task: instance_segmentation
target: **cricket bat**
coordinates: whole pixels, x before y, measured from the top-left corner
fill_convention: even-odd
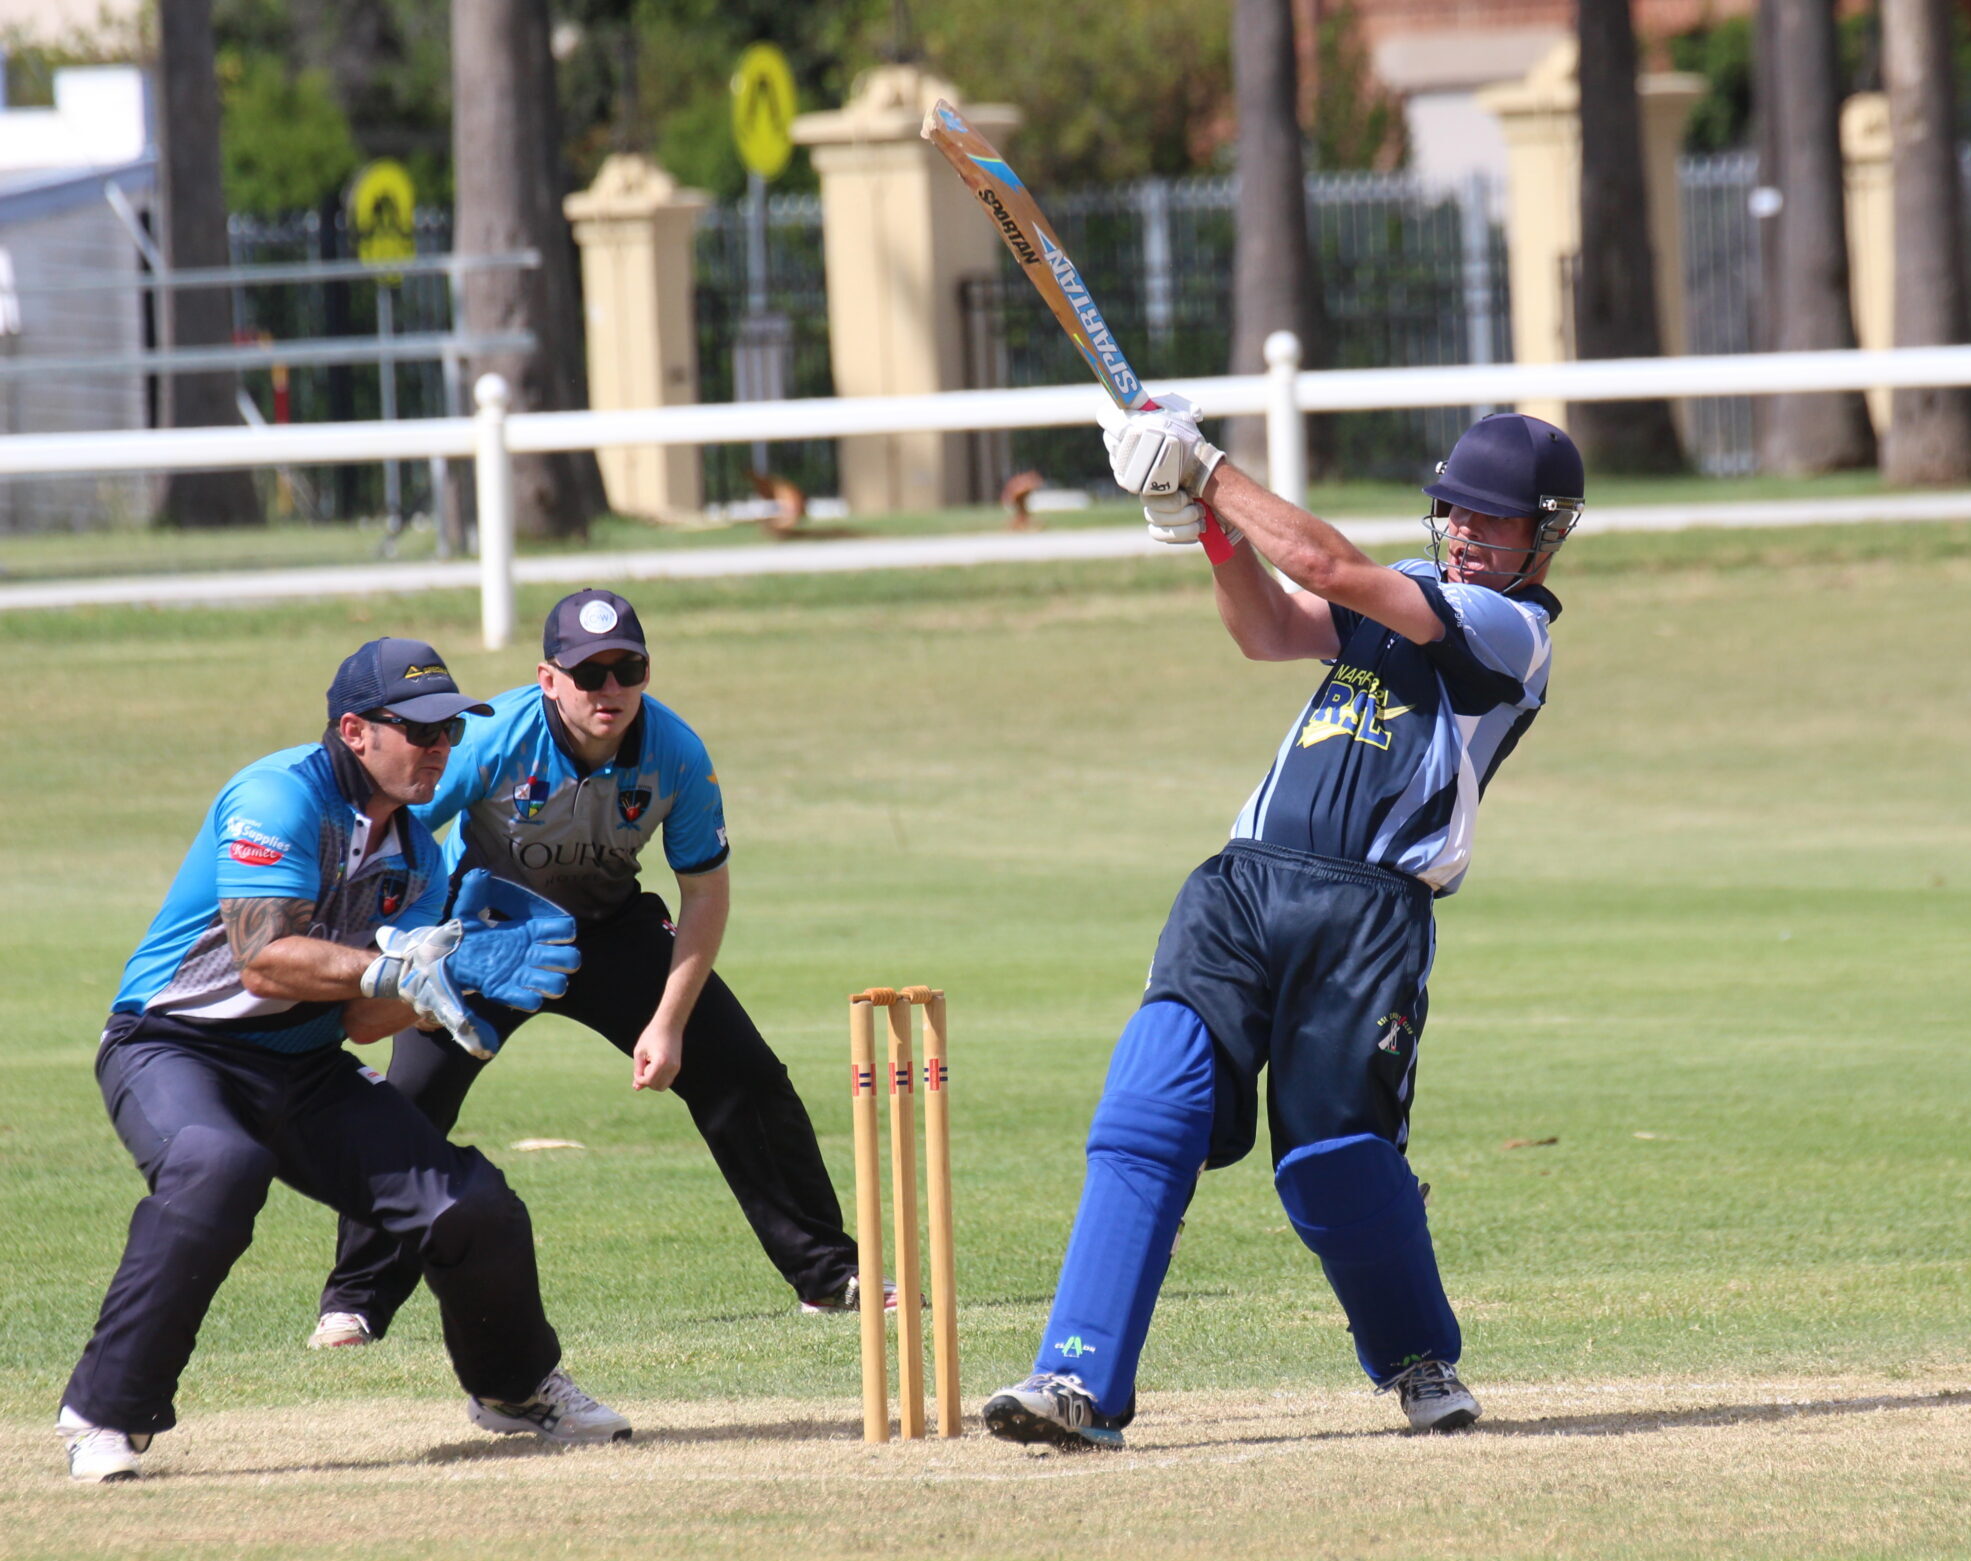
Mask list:
[[[1004,242],[1116,406],[1126,412],[1154,410],[1157,406],[1126,359],[1087,287],[1028,189],[993,145],[942,98],[927,113],[920,133],[944,155],[987,213]],[[1223,562],[1233,551],[1209,509],[1202,542],[1213,564]]]

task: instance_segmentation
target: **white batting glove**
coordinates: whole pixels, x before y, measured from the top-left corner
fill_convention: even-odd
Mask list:
[[[1164,397],[1157,410],[1134,413],[1103,433],[1115,481],[1126,492],[1147,497],[1163,496],[1184,492],[1196,495],[1224,454],[1201,437],[1198,409],[1181,396]]]
[[[1181,493],[1144,499],[1143,510],[1149,534],[1157,541],[1173,545],[1195,544],[1199,541],[1211,517],[1202,504]],[[1218,523],[1229,544],[1234,545],[1243,540],[1243,533],[1220,518]]]

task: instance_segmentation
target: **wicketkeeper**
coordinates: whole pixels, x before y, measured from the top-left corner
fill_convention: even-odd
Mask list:
[[[535,680],[494,697],[492,719],[474,724],[421,817],[434,831],[457,821],[444,849],[453,872],[481,868],[529,887],[575,915],[582,970],[548,1008],[598,1032],[631,1059],[634,1087],[671,1091],[681,1098],[768,1256],[810,1313],[857,1308],[856,1255],[807,1112],[787,1073],[736,996],[713,969],[730,910],[729,848],[720,787],[704,743],[676,712],[648,694],[651,652],[633,605],[613,592],[590,588],[567,596],[548,613]],[[373,1223],[346,1217],[310,1347],[358,1346],[382,1337],[421,1276],[415,1250]],[[487,1059],[540,1005],[478,1005],[493,1040],[470,1056],[443,1035],[409,1026],[396,1037],[388,1078],[441,1130],[450,1131]],[[642,854],[659,841],[679,891],[676,913],[639,881]]]
[[[1482,792],[1544,705],[1558,602],[1543,584],[1552,559],[1583,511],[1584,464],[1565,432],[1531,417],[1498,413],[1469,428],[1430,484],[1432,556],[1379,567],[1331,526],[1259,486],[1201,438],[1196,413],[1181,403],[1131,415],[1107,436],[1117,482],[1143,499],[1151,531],[1161,542],[1204,543],[1222,622],[1249,659],[1326,661],[1329,668],[1233,826],[1227,848],[1192,872],[1161,933],[1143,1003],[1122,1034],[1088,1136],[1085,1187],[1033,1375],[985,1404],[988,1429],[1010,1440],[1117,1448],[1135,1407],[1136,1370],[1177,1231],[1201,1170],[1237,1162],[1256,1142],[1262,1069],[1275,1183],[1293,1228],[1316,1255],[1347,1317],[1360,1364],[1379,1391],[1395,1390],[1413,1428],[1446,1431],[1468,1426],[1481,1411],[1455,1370],[1462,1342],[1434,1257],[1421,1190],[1404,1157],[1434,944],[1433,902],[1462,884]],[[1261,553],[1302,590],[1285,590],[1266,570]]]
[[[438,1299],[446,1342],[473,1423],[496,1432],[533,1432],[562,1442],[627,1439],[629,1422],[579,1390],[559,1368],[559,1342],[542,1309],[528,1210],[478,1150],[452,1146],[415,1107],[339,1044],[370,1042],[416,1020],[443,1027],[451,1044],[481,1049],[494,1041],[468,1000],[531,1008],[563,990],[578,961],[572,920],[529,892],[478,873],[459,885],[454,920],[439,923],[447,886],[438,846],[410,806],[430,800],[470,714],[491,711],[460,693],[436,650],[420,641],[386,638],[367,643],[343,662],[329,690],[323,740],[272,754],[232,776],[211,806],[158,915],[128,963],[97,1053],[96,1072],[113,1124],[148,1183],[94,1332],[66,1388],[58,1421],[77,1481],[133,1480],[152,1436],[175,1425],[174,1394],[216,1290],[251,1241],[254,1222],[274,1179],[403,1241]]]

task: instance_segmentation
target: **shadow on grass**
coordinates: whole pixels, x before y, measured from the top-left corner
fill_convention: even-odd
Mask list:
[[[1686,1428],[1778,1423],[1792,1419],[1946,1407],[1971,1407],[1971,1392],[1948,1390],[1925,1394],[1885,1395],[1791,1403],[1725,1404],[1672,1410],[1642,1410],[1600,1414],[1549,1417],[1536,1420],[1485,1420],[1473,1428],[1473,1434],[1532,1436],[1620,1436]]]

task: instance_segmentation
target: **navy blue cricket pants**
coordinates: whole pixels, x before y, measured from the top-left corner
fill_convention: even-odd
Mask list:
[[[63,1401],[90,1421],[128,1433],[156,1433],[175,1425],[174,1394],[216,1290],[251,1241],[255,1219],[275,1179],[349,1217],[374,1222],[412,1246],[440,1306],[445,1341],[460,1383],[472,1395],[508,1401],[525,1400],[559,1361],[559,1343],[542,1309],[528,1210],[479,1151],[450,1145],[412,1104],[338,1046],[292,1056],[229,1040],[161,1016],[117,1014],[106,1027],[95,1070],[113,1123],[151,1189],[133,1212],[127,1246]]]
[[[1263,1069],[1273,1163],[1295,1148],[1359,1134],[1373,1134],[1403,1148],[1407,1141],[1417,1050],[1424,1026],[1435,935],[1430,890],[1415,878],[1366,864],[1309,855],[1251,840],[1237,840],[1193,871],[1180,891],[1159,940],[1144,1002],[1175,1001],[1196,1011],[1212,1037],[1217,1060],[1209,1167],[1229,1166],[1249,1153],[1256,1139],[1259,1079]]]

